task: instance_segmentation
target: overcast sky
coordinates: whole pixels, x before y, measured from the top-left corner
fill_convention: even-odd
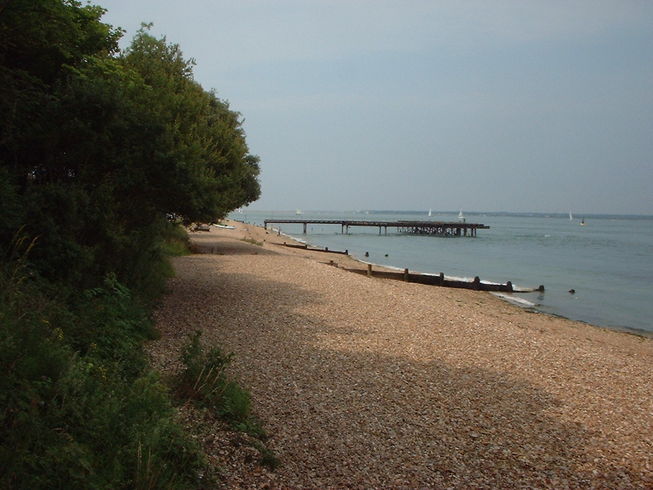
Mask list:
[[[243,116],[250,151],[261,157],[262,198],[250,207],[265,210],[347,210],[364,209],[520,211],[653,214],[653,0],[528,1],[344,0],[136,0],[95,0],[109,10],[103,20],[126,29],[128,41],[143,22],[154,22],[153,33],[180,45],[186,57],[196,59],[195,78],[207,89],[213,88]]]

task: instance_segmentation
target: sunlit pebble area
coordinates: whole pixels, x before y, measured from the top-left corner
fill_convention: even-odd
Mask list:
[[[163,338],[149,345],[154,364],[167,373],[178,369],[178,349],[192,330],[202,330],[204,342],[234,353],[232,372],[253,393],[254,409],[270,435],[268,444],[283,461],[276,473],[258,466],[250,449],[209,415],[184,407],[180,416],[197,429],[213,463],[223,466],[226,485],[259,487],[265,485],[299,487],[347,486],[386,487],[416,486],[535,487],[653,487],[653,381],[651,340],[522,310],[485,293],[441,288],[366,277],[343,270],[343,266],[362,267],[350,258],[282,247],[278,243],[289,240],[236,222],[237,229],[192,234],[198,254],[175,259],[176,277],[170,282],[170,293],[155,317]],[[240,238],[251,238],[262,245],[244,243]]]

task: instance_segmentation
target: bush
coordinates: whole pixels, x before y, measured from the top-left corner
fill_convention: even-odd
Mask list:
[[[0,396],[0,488],[186,488],[197,485],[205,466],[199,448],[187,438],[174,420],[174,412],[167,389],[147,367],[141,343],[151,332],[151,326],[141,307],[135,303],[129,291],[112,277],[107,278],[103,287],[87,291],[74,307],[43,293],[54,289],[52,285],[32,276],[23,256],[0,267]]]

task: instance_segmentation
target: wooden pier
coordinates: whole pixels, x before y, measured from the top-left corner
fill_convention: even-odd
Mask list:
[[[269,224],[303,224],[303,233],[307,234],[307,226],[310,224],[318,224],[341,225],[341,233],[348,234],[350,227],[378,227],[380,236],[383,230],[387,234],[388,228],[396,228],[399,233],[440,236],[450,236],[454,237],[465,236],[470,236],[475,237],[478,229],[489,229],[490,227],[484,224],[460,222],[424,221],[371,221],[349,220],[330,220],[308,219],[264,219],[265,230]]]

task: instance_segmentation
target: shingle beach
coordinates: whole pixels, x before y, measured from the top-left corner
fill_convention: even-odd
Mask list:
[[[279,244],[289,239],[250,225],[232,222],[237,227],[190,234],[199,253],[174,259],[176,277],[169,282],[169,292],[155,316],[162,337],[148,346],[154,366],[166,374],[179,370],[179,349],[193,330],[203,331],[202,341],[234,354],[231,372],[252,393],[253,409],[271,437],[267,443],[283,463],[275,472],[258,465],[236,434],[211,418],[186,406],[180,409],[180,417],[194,427],[213,464],[222,468],[226,487],[355,488],[653,488],[653,340],[528,311],[506,303],[488,293],[436,287],[368,277],[343,270],[342,265],[363,267],[351,258],[284,247]],[[245,237],[263,244],[244,242]]]

